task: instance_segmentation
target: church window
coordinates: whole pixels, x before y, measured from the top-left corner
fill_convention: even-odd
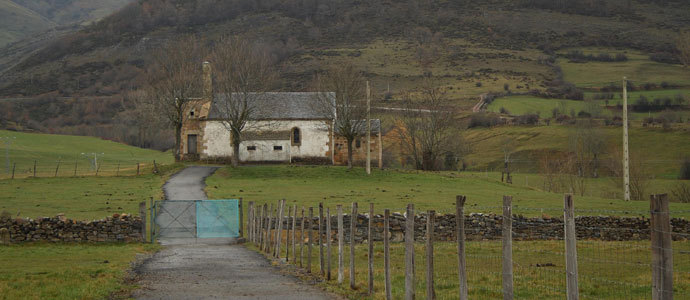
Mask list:
[[[357,139],[356,142],[356,148],[360,148],[361,146],[361,140]]]
[[[247,146],[247,150],[250,151],[254,151],[256,150],[256,146]]]
[[[282,151],[283,149],[283,147],[281,146],[275,146],[272,148],[276,151]]]
[[[299,128],[293,128],[292,131],[292,145],[300,145],[301,143],[301,132]]]

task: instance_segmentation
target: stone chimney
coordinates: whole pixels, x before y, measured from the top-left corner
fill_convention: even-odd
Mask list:
[[[206,62],[203,62],[203,96],[204,100],[213,100],[213,89],[212,70],[211,65],[208,61],[204,61]]]

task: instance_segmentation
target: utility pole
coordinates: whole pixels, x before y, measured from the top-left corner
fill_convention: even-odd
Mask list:
[[[5,148],[6,168],[6,173],[10,174],[10,168],[9,149],[13,141],[16,140],[16,137],[0,137],[0,140],[4,141]]]
[[[366,172],[368,175],[371,174],[371,126],[370,107],[371,97],[370,82],[368,81],[366,82],[367,104],[367,137],[366,152],[367,150],[366,157]]]
[[[627,102],[627,77],[624,77],[623,80],[623,166],[624,188],[624,201],[630,201],[629,173],[629,159],[628,136],[628,125]]]

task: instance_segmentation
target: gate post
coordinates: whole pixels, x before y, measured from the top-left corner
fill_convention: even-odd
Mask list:
[[[142,242],[146,242],[147,229],[146,214],[146,202],[140,202],[139,205],[139,212],[141,220],[141,232]]]
[[[238,206],[239,210],[239,234],[240,238],[242,238],[244,237],[243,232],[243,225],[244,227],[243,218],[243,199],[241,198],[239,198],[239,202]]]

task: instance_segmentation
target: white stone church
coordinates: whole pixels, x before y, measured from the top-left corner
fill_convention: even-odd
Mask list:
[[[255,109],[242,134],[239,157],[241,162],[298,162],[346,164],[347,150],[344,140],[333,129],[334,119],[322,109],[324,98],[335,103],[335,93],[297,92],[270,92],[251,99]],[[181,133],[180,153],[183,160],[228,160],[233,154],[230,132],[223,123],[223,106],[228,99],[228,94],[213,93],[210,65],[204,62],[204,97],[192,105],[185,113],[185,119]],[[374,163],[381,160],[380,144],[382,140],[379,120],[372,120],[371,156]],[[366,156],[365,135],[357,141],[354,156],[362,159]]]

